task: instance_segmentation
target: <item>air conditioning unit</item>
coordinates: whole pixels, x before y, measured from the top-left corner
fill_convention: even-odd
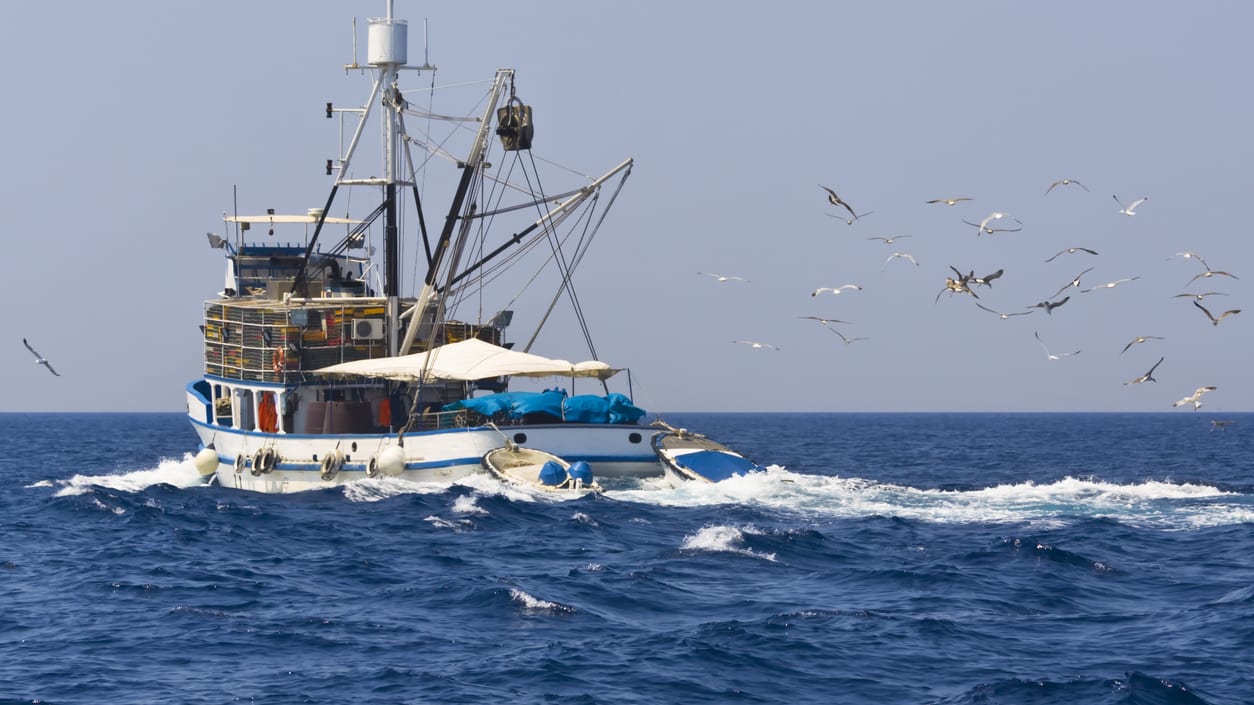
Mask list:
[[[369,319],[353,319],[351,324],[352,328],[352,338],[355,340],[381,340],[384,336],[384,320],[371,318]]]

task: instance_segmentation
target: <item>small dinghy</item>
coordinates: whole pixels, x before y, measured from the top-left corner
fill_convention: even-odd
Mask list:
[[[552,491],[601,491],[600,487],[594,480],[589,464],[584,461],[569,462],[553,454],[538,449],[523,447],[511,443],[490,451],[483,456],[482,463],[485,469],[502,481]]]
[[[673,487],[688,481],[705,482],[718,482],[739,474],[763,470],[761,466],[734,450],[706,436],[671,426],[660,420],[653,424],[665,429],[653,436],[651,444],[663,467],[665,476]]]

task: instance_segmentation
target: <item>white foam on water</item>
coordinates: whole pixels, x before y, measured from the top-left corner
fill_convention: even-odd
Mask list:
[[[862,479],[800,474],[772,465],[764,471],[735,476],[717,483],[688,482],[676,489],[608,491],[615,500],[684,507],[726,504],[753,505],[819,517],[897,517],[942,523],[1007,523],[1027,521],[1043,524],[1059,523],[1078,518],[1108,518],[1122,522],[1179,529],[1242,523],[1254,520],[1254,497],[1224,491],[1209,485],[1152,480],[1124,484],[1069,477],[1045,485],[1029,481],[972,490],[922,489]]]
[[[465,514],[484,515],[489,512],[476,504],[479,497],[471,495],[464,495],[456,498],[453,503],[452,511],[459,514]]]
[[[528,612],[559,613],[570,613],[574,611],[573,608],[554,602],[546,601],[535,597],[517,588],[511,588],[510,593],[511,599],[517,604],[521,606],[524,611]]]
[[[744,535],[746,530],[753,534],[757,531],[750,528],[743,530],[734,526],[718,525],[704,526],[695,534],[685,537],[681,547],[685,550],[733,553],[771,561],[776,561],[775,554],[757,552],[744,546]]]
[[[129,492],[139,492],[154,485],[163,484],[184,488],[207,484],[207,480],[195,466],[192,453],[186,453],[182,459],[162,459],[156,468],[139,469],[110,475],[76,475],[66,480],[41,481],[33,484],[28,487],[59,487],[54,496],[76,496],[89,492],[94,488],[106,488]]]

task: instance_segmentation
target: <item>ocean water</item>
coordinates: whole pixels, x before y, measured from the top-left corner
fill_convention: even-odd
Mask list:
[[[769,470],[711,485],[667,489],[654,480],[614,480],[602,497],[556,498],[507,487],[484,476],[446,487],[374,479],[324,491],[273,497],[196,484],[195,437],[180,414],[0,414],[0,703],[657,703],[1182,704],[1254,703],[1254,415],[1167,414],[670,414],[666,421],[709,434],[769,466]],[[1226,430],[1211,430],[1215,418],[1234,421]]]

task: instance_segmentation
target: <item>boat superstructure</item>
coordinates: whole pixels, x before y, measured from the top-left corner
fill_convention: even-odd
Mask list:
[[[186,390],[189,419],[203,442],[196,466],[223,485],[262,492],[282,492],[323,487],[357,478],[385,475],[420,481],[448,481],[482,470],[481,458],[507,438],[592,466],[598,477],[657,475],[662,470],[648,443],[654,431],[639,422],[645,413],[631,404],[630,373],[599,361],[586,330],[553,346],[586,348],[579,363],[532,354],[540,330],[560,302],[579,307],[571,277],[633,165],[626,159],[601,176],[583,178],[556,195],[540,191],[542,161],[532,156],[533,111],[516,96],[513,69],[498,69],[472,110],[458,117],[415,107],[419,100],[432,103],[435,91],[402,91],[399,75],[431,73],[434,66],[407,66],[407,24],[393,17],[391,0],[385,17],[368,20],[366,64],[345,67],[373,78],[366,104],[345,109],[326,103],[326,116],[341,118],[341,154],[325,166],[334,182],[323,206],[295,214],[225,215],[224,234],[210,233],[210,245],[224,252],[227,266],[223,290],[203,304],[204,371]],[[424,189],[440,166],[455,177],[442,218],[429,217]],[[525,315],[515,309],[519,287],[548,286],[538,309]],[[510,391],[510,380],[522,376],[553,378],[554,388],[541,392]],[[383,164],[359,169],[356,157],[372,134],[380,141]],[[531,329],[524,340],[512,341],[507,334],[523,319]],[[347,190],[370,195],[350,199],[359,214],[349,213]],[[403,252],[415,263],[406,282]],[[610,378],[627,388],[613,393]]]

